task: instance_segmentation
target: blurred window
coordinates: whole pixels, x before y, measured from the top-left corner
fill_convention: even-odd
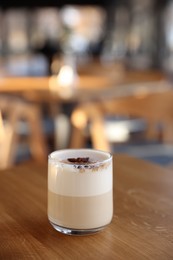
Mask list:
[[[30,34],[30,43],[32,47],[36,48],[40,48],[44,46],[46,42],[50,42],[57,43],[59,39],[61,32],[61,26],[60,21],[59,12],[57,8],[39,8],[34,11],[34,12],[30,14],[31,23]]]
[[[4,21],[4,30],[3,32],[5,40],[5,46],[7,46],[7,51],[13,53],[21,53],[27,51],[29,47],[28,34],[28,11],[25,9],[10,9],[9,11],[8,9],[4,15],[3,23]]]
[[[80,6],[65,6],[61,11],[61,15],[63,30],[62,44],[64,51],[73,51],[77,53],[83,52],[88,50],[89,47],[93,45],[98,43],[100,41],[104,34],[104,27],[106,15],[104,9],[100,7],[84,6],[86,7]]]

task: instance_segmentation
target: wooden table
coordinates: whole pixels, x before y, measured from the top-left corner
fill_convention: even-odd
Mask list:
[[[161,71],[149,70],[151,71],[126,71],[115,66],[113,67],[103,67],[97,66],[97,71],[95,67],[91,70],[89,70],[90,74],[79,75],[78,80],[75,84],[74,89],[70,95],[67,95],[67,89],[57,85],[57,78],[52,76],[53,77],[0,77],[0,93],[3,94],[4,93],[22,95],[27,99],[32,101],[43,102],[63,101],[63,102],[87,100],[102,98],[106,95],[110,95],[112,98],[112,95],[121,95],[129,89],[130,93],[133,92],[131,88],[133,84],[140,84],[149,82],[156,85],[160,82],[167,80],[165,76]],[[130,83],[130,89],[128,88]]]
[[[122,155],[117,155],[114,159],[114,215],[112,223],[103,231],[94,235],[79,237],[64,235],[54,230],[49,223],[47,217],[47,165],[29,164],[24,164],[5,171],[0,171],[0,259],[88,259],[97,259],[138,260],[149,259],[164,260],[173,259],[173,175],[171,171],[149,163]]]

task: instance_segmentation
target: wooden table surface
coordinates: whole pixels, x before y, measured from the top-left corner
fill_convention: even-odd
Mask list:
[[[162,260],[173,259],[173,175],[171,171],[149,163],[122,155],[117,155],[114,159],[114,215],[112,223],[104,230],[94,235],[80,237],[64,235],[54,230],[49,223],[47,217],[47,165],[40,165],[32,163],[20,165],[11,169],[0,172],[0,259],[88,259],[94,259],[141,260],[145,259],[158,260]]]

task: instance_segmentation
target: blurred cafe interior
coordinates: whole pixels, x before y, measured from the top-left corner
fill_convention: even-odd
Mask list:
[[[159,164],[166,167],[173,167],[173,33],[173,1],[155,0],[140,0],[68,1],[37,1],[35,4],[25,0],[25,6],[22,1],[0,1],[0,168],[6,168],[29,160],[46,161],[49,153],[57,149],[89,147],[109,151],[113,153],[123,153]]]

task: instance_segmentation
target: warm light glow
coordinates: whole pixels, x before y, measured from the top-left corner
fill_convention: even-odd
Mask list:
[[[73,84],[77,84],[77,77],[73,67],[72,67],[68,65],[64,65],[60,70],[59,74],[56,76],[54,76],[50,77],[49,82],[49,87],[51,91],[53,94],[57,94],[61,97],[65,99],[71,98],[73,95],[75,90],[74,89],[75,85]]]
[[[66,65],[61,68],[59,73],[57,77],[57,83],[62,87],[68,87],[73,83],[75,75],[74,76],[74,72],[71,66]]]
[[[83,129],[86,127],[87,123],[87,118],[85,113],[79,109],[74,112],[73,113],[71,119],[72,123],[76,128]]]
[[[113,124],[115,123],[108,123],[105,125],[105,129],[106,135],[107,137],[110,142],[124,142],[128,140],[129,138],[129,131],[127,127],[120,123],[115,125]]]

